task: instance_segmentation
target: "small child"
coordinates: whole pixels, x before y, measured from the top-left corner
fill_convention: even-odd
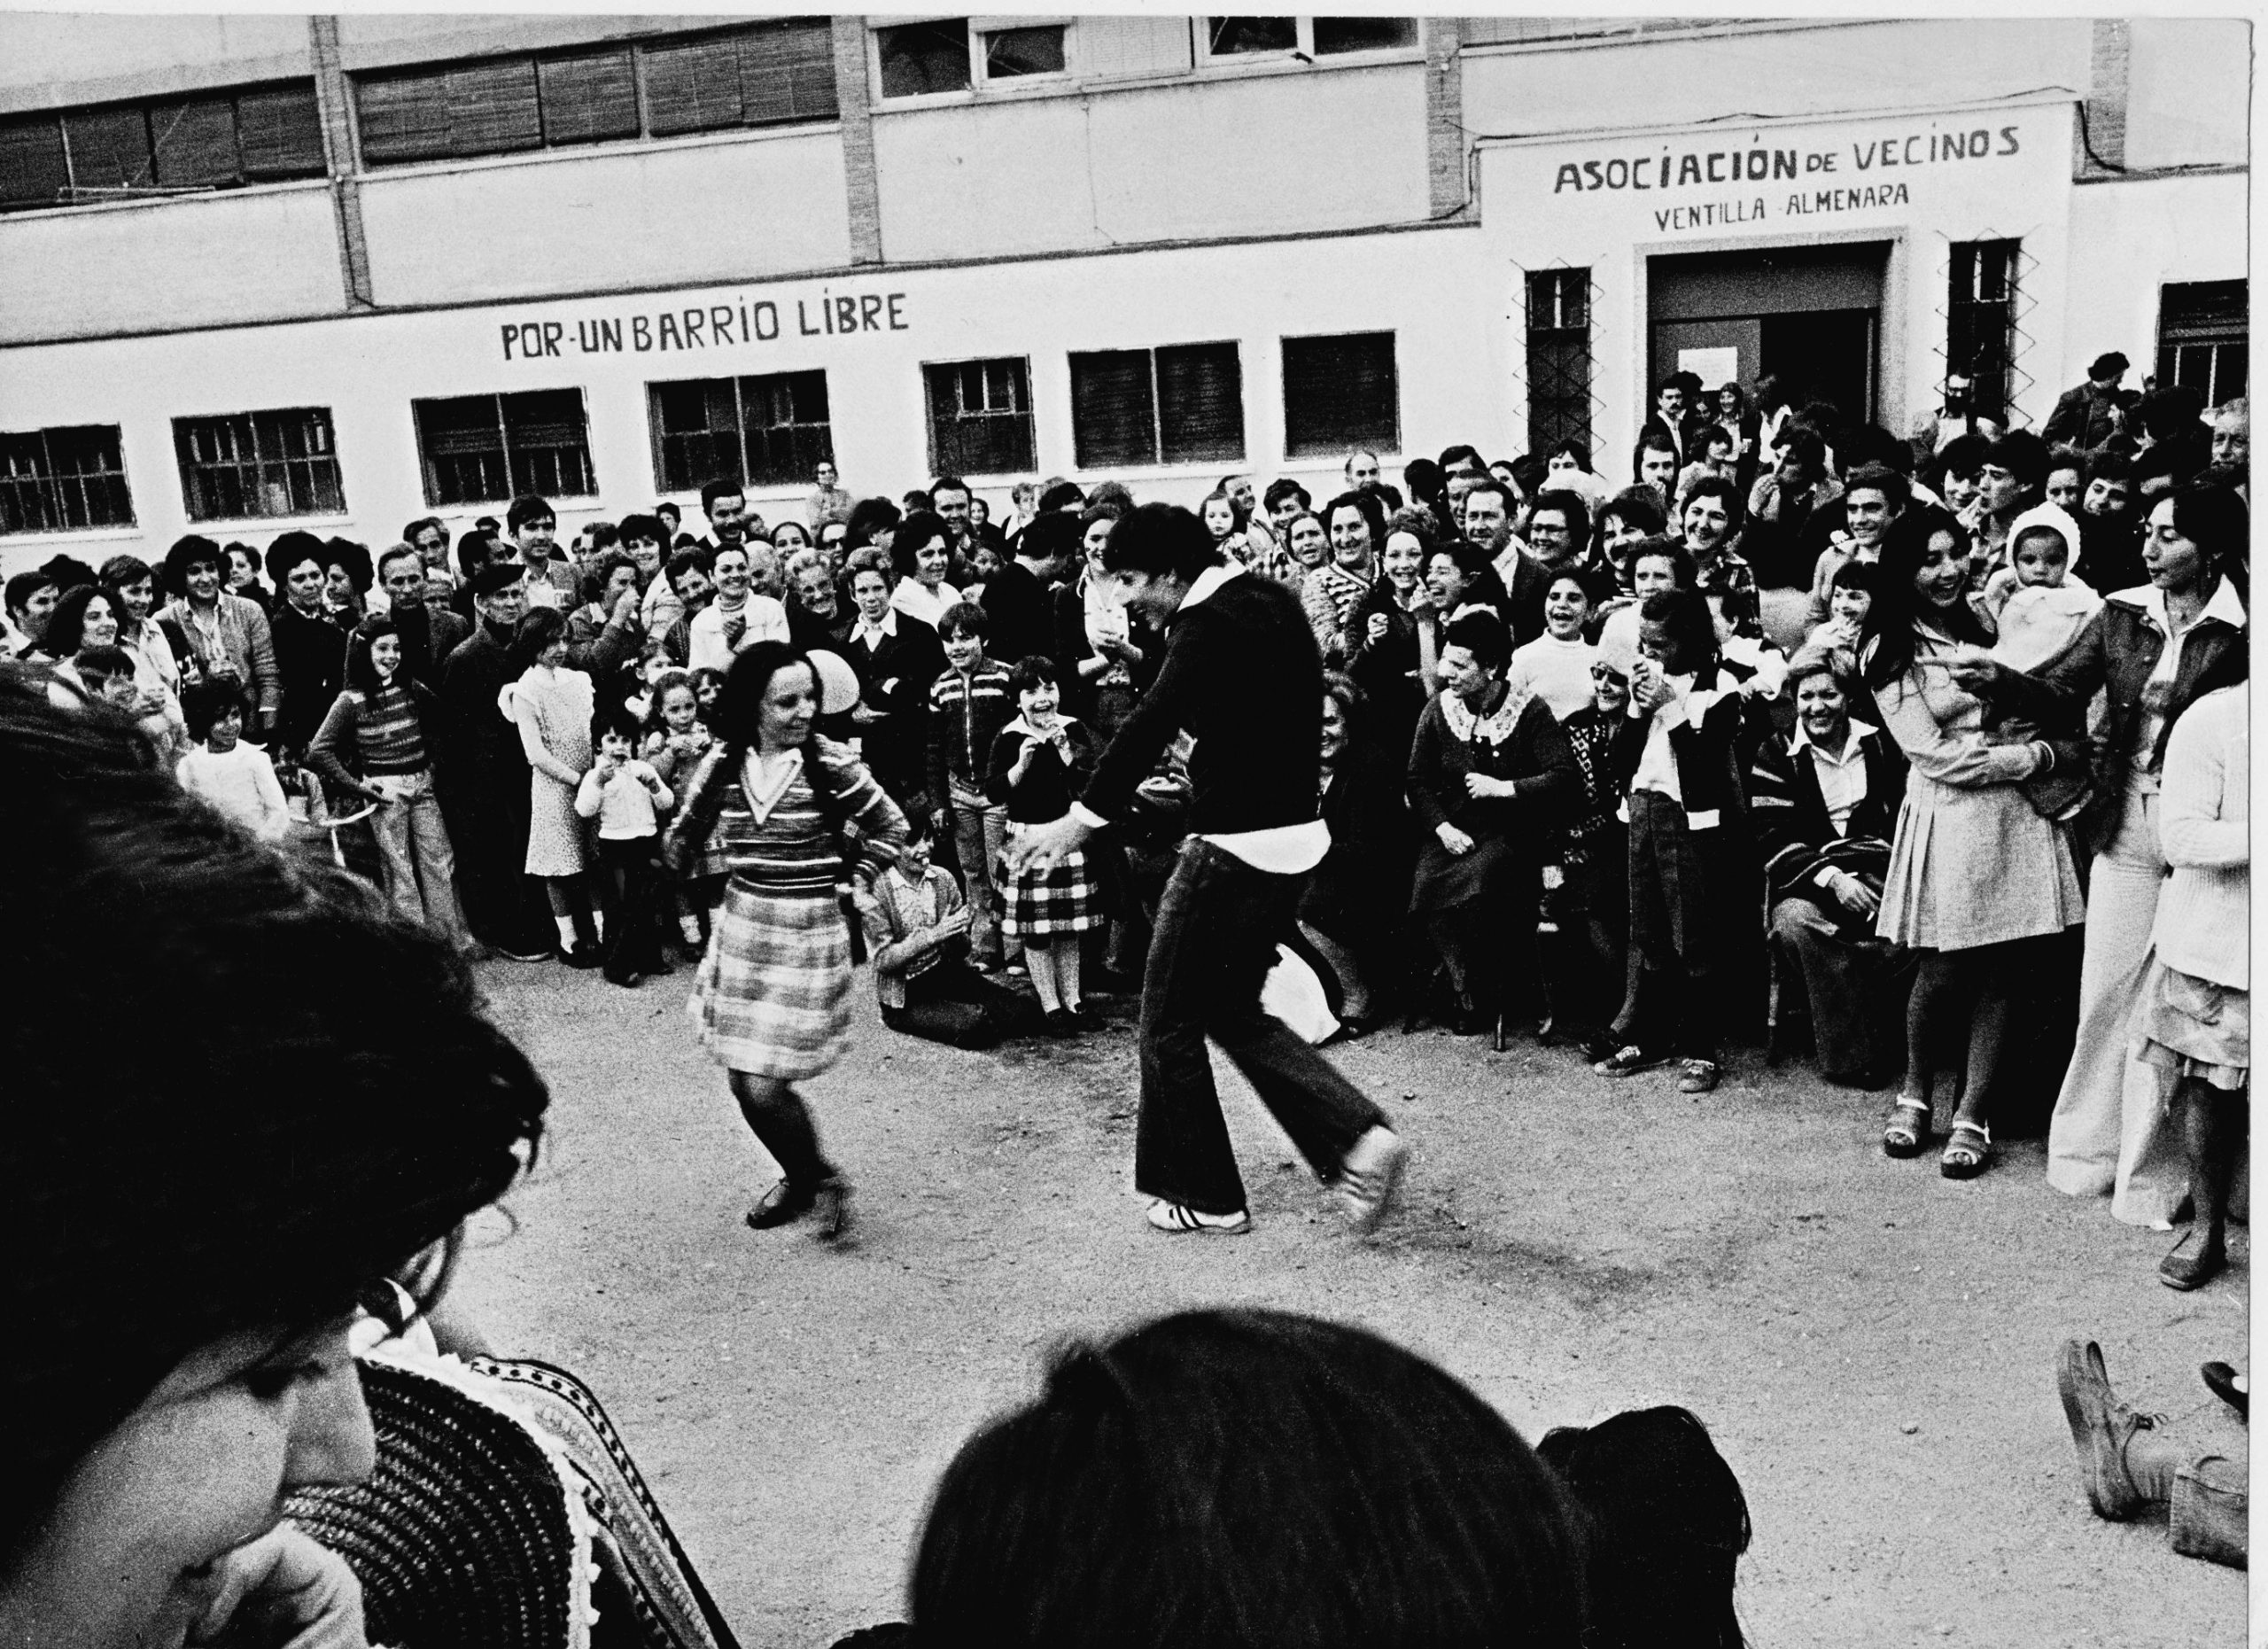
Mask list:
[[[1805,643],[1805,650],[1821,649],[1848,652],[1855,657],[1860,641],[1864,621],[1873,603],[1879,579],[1879,562],[1853,560],[1845,562],[1834,574],[1830,584],[1829,617],[1812,629]]]
[[[998,914],[999,896],[990,872],[1005,844],[1008,812],[985,795],[994,743],[1015,709],[1008,667],[987,657],[983,646],[989,618],[983,607],[965,599],[941,614],[938,630],[947,665],[929,689],[928,759],[930,797],[939,834],[951,830],[972,913],[971,940],[975,964],[988,971],[999,968],[1003,960]]]
[[[1529,698],[1541,697],[1556,719],[1561,720],[1592,703],[1593,687],[1590,670],[1597,650],[1583,638],[1593,608],[1588,587],[1575,572],[1554,574],[1547,586],[1544,602],[1545,634],[1514,649],[1507,676],[1508,713],[1514,720]]]
[[[713,726],[717,705],[724,685],[724,674],[717,669],[704,666],[690,672],[699,715],[705,725]]]
[[[2049,661],[2073,640],[2104,604],[2100,595],[2070,571],[2080,556],[2081,535],[2078,524],[2064,509],[2045,503],[2020,515],[2009,530],[2010,566],[1995,572],[1988,581],[1983,597],[1986,616],[1998,626],[1993,656],[2015,670],[2030,671]]]
[[[1055,665],[1037,654],[1017,664],[1009,679],[1021,712],[994,740],[985,794],[1006,808],[1009,840],[1028,826],[1054,823],[1065,816],[1092,768],[1093,743],[1084,727],[1059,713],[1060,694]],[[1073,1035],[1087,1023],[1082,1011],[1080,936],[1103,923],[1084,852],[1072,849],[1045,869],[1008,874],[1004,860],[999,872],[1005,906],[1003,930],[1008,942],[1023,944],[1026,965],[1052,1035]]]
[[[175,774],[183,787],[265,842],[281,841],[287,830],[290,817],[285,798],[270,758],[263,750],[241,741],[243,713],[237,686],[232,680],[205,680],[184,688],[183,697],[183,716],[193,747],[178,763]]]
[[[968,961],[973,914],[952,875],[931,862],[933,827],[929,820],[917,814],[908,816],[908,835],[893,864],[858,885],[856,898],[866,930],[882,1019],[890,1030],[962,1049],[983,1050],[1022,1032],[1034,1015],[1029,1001],[979,973]]]
[[[643,976],[669,973],[655,933],[658,814],[672,808],[675,796],[651,765],[634,755],[642,729],[625,704],[602,709],[597,719],[597,758],[578,783],[574,810],[583,819],[598,819],[597,855],[607,940],[602,966],[607,981],[633,988]]]
[[[670,670],[661,674],[651,686],[652,706],[644,720],[643,758],[665,784],[681,790],[714,737],[702,719],[692,679],[685,671]],[[730,869],[724,854],[711,836],[688,861],[675,883],[673,892],[678,926],[688,958],[697,958],[706,947],[710,916],[722,893]]]

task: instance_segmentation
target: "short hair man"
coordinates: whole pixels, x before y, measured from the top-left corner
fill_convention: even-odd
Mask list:
[[[971,517],[972,490],[967,482],[957,476],[946,475],[938,477],[928,488],[929,506],[947,526],[949,549],[959,557],[974,552]]]
[[[43,571],[29,571],[12,576],[5,587],[7,630],[6,642],[9,654],[19,657],[42,641],[60,593],[53,578]]]
[[[529,494],[514,500],[508,511],[506,525],[527,574],[526,604],[571,611],[579,599],[579,579],[571,559],[557,549],[555,511],[549,501]]]
[[[414,519],[406,525],[402,531],[401,541],[418,552],[424,566],[429,570],[449,571],[450,546],[447,527],[438,517],[429,516]]]
[[[708,544],[712,550],[742,542],[748,529],[748,513],[743,485],[735,478],[720,477],[705,483],[701,491],[702,505],[711,531]]]
[[[2123,354],[2113,350],[2098,356],[2088,367],[2086,381],[2063,393],[2039,433],[2050,446],[2068,444],[2090,452],[2108,444],[2124,432],[2128,411],[2137,398],[2120,387],[2131,363]]]

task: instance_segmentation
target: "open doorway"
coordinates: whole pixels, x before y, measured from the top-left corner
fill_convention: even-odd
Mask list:
[[[1680,369],[1695,370],[1711,392],[1730,378],[1750,391],[1767,372],[1778,377],[1792,405],[1816,400],[1832,402],[1847,422],[1875,422],[1878,401],[1879,331],[1888,243],[1861,244],[1652,257],[1649,261],[1650,383]]]

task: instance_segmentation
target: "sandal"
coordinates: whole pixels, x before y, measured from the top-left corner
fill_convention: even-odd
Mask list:
[[[1939,1164],[1942,1177],[1960,1180],[1972,1179],[1984,1172],[1989,1162],[1991,1141],[1988,1125],[1972,1121],[1955,1119]]]
[[[1902,1094],[1894,1103],[1883,1134],[1883,1148],[1886,1155],[1899,1160],[1917,1157],[1928,1141],[1931,1112],[1929,1104]]]

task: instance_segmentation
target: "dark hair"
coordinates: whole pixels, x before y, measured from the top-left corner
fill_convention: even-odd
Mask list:
[[[1088,497],[1075,483],[1065,480],[1049,486],[1043,491],[1037,501],[1036,509],[1038,513],[1045,514],[1069,508],[1084,508]]]
[[[1970,539],[1967,530],[1950,512],[1932,505],[1908,509],[1893,523],[1884,538],[1874,598],[1861,627],[1859,652],[1865,681],[1878,689],[1912,667],[1915,627],[1922,612],[1914,582],[1935,536],[1948,533],[1964,552]],[[1990,645],[1991,638],[1966,601],[1956,600],[1950,608],[1932,613],[1954,639],[1979,646]]]
[[[1666,519],[1661,502],[1649,486],[1635,486],[1619,492],[1599,507],[1594,525],[1595,533],[1603,541],[1608,519],[1615,518],[1637,528],[1649,536],[1661,534],[1666,528]]]
[[[1630,546],[1625,560],[1634,578],[1638,563],[1648,557],[1667,559],[1671,564],[1675,587],[1681,589],[1693,589],[1697,579],[1697,568],[1691,555],[1680,539],[1660,534],[1646,538]]]
[[[1443,539],[1433,543],[1428,550],[1425,564],[1429,567],[1433,560],[1447,556],[1470,585],[1491,587],[1491,594],[1478,598],[1468,592],[1468,601],[1478,600],[1487,605],[1500,606],[1505,596],[1501,579],[1486,551],[1470,541],[1462,539]]]
[[[1543,455],[1548,472],[1550,460],[1565,455],[1574,460],[1580,471],[1588,473],[1591,471],[1591,454],[1588,443],[1579,439],[1568,438],[1556,442],[1545,448]]]
[[[1128,513],[1126,507],[1107,502],[1087,505],[1077,517],[1082,538],[1098,522],[1115,522]],[[1037,517],[1025,530],[1029,531],[1043,517]]]
[[[940,616],[936,626],[936,633],[942,641],[965,633],[981,641],[986,636],[990,627],[989,615],[978,603],[964,600],[948,606]]]
[[[1234,537],[1245,530],[1248,522],[1247,512],[1225,491],[1217,487],[1201,499],[1196,511],[1201,520],[1205,513],[1206,507],[1217,501],[1230,508],[1231,527],[1226,537]]]
[[[699,705],[698,693],[690,673],[681,669],[671,669],[664,673],[652,684],[644,727],[650,731],[666,727],[664,708],[666,697],[681,687],[693,696],[698,718]]]
[[[2036,493],[2043,486],[2048,471],[2048,453],[2044,440],[2029,430],[2014,430],[1995,438],[1989,444],[1982,463],[2007,471],[2027,493]]]
[[[105,588],[113,592],[146,579],[155,581],[155,570],[141,557],[128,554],[120,554],[105,560],[99,570],[99,581]]]
[[[273,1326],[295,1334],[346,1310],[360,1288],[440,1242],[511,1182],[537,1138],[548,1096],[528,1061],[484,1015],[470,971],[440,937],[394,916],[372,886],[279,854],[177,785],[127,718],[58,710],[21,672],[0,679],[0,847],[11,869],[0,901],[7,931],[40,934],[45,964],[12,983],[0,1013],[11,1054],[9,1126],[0,1149],[0,1228],[10,1260],[0,1280],[0,1313],[27,1338],[0,1376],[10,1412],[38,1420],[17,1427],[0,1488],[0,1549],[18,1551],[69,1471],[190,1353],[224,1336]],[[113,1080],[85,1082],[84,1049],[100,1043]]]
[[[1468,460],[1486,470],[1477,447],[1470,444],[1457,443],[1445,447],[1439,455],[1437,461],[1446,478]]]
[[[1851,589],[1872,595],[1880,590],[1882,581],[1879,563],[1864,561],[1853,557],[1845,561],[1836,571],[1830,580],[1830,589]]]
[[[1289,478],[1281,478],[1270,483],[1262,494],[1262,504],[1272,517],[1281,503],[1295,499],[1302,509],[1309,507],[1312,501],[1310,493],[1299,482]]]
[[[345,672],[346,685],[368,697],[379,693],[385,685],[380,679],[371,656],[372,643],[381,635],[400,634],[394,618],[386,615],[376,615],[361,619],[347,638]],[[408,684],[407,660],[396,670],[396,684]]]
[[[622,519],[617,529],[619,541],[625,544],[638,540],[649,541],[666,549],[668,541],[668,531],[656,516],[650,514],[630,514]]]
[[[1115,504],[1123,510],[1130,510],[1135,507],[1137,502],[1131,489],[1122,483],[1111,478],[1094,482],[1084,495],[1083,507],[1088,505]]]
[[[442,531],[446,544],[447,532],[444,523],[437,517],[429,516],[412,519],[401,530],[401,541],[414,548],[418,534],[430,528]]]
[[[1410,460],[1404,467],[1402,473],[1403,483],[1413,501],[1431,504],[1443,497],[1446,478],[1441,466],[1433,460],[1421,456]]]
[[[176,595],[185,595],[187,577],[190,569],[200,563],[211,562],[217,571],[225,571],[225,558],[220,546],[209,537],[194,533],[183,536],[169,548],[163,564],[164,581],[168,592]]]
[[[935,513],[934,499],[926,488],[916,487],[909,489],[902,494],[898,502],[908,516],[924,513]]]
[[[672,589],[683,572],[689,570],[700,570],[706,577],[713,574],[713,554],[707,546],[697,545],[672,551],[669,556],[664,569],[665,579]]]
[[[721,499],[731,497],[745,497],[745,485],[737,478],[718,477],[704,483],[700,490],[700,502],[704,514],[711,513],[713,505]]]
[[[1867,463],[1850,470],[1843,484],[1845,496],[1858,490],[1871,490],[1882,494],[1891,514],[1895,515],[1905,509],[1911,501],[1911,486],[1906,477],[1883,464]]]
[[[1556,1428],[1544,1435],[1536,1451],[1581,1505],[1587,1526],[1591,1615],[1585,1640],[1594,1649],[1742,1649],[1744,1641],[1734,1604],[1737,1563],[1752,1539],[1749,1512],[1740,1484],[1697,1418],[1682,1408],[1659,1407],[1620,1413],[1591,1427]]]
[[[856,550],[873,543],[877,534],[896,530],[904,518],[903,513],[895,503],[886,498],[876,497],[859,500],[851,507],[846,524],[844,544],[846,551]]]
[[[1034,654],[1019,660],[1010,671],[1009,686],[1012,693],[1019,695],[1042,685],[1059,685],[1060,678],[1054,662],[1044,655]]]
[[[1734,434],[1720,423],[1711,423],[1703,426],[1696,439],[1698,446],[1704,452],[1712,447],[1721,447],[1729,451],[1735,449],[1737,444]]]
[[[2089,379],[2124,375],[2132,365],[2123,353],[2114,350],[2097,356],[2086,369]]]
[[[587,602],[596,603],[603,601],[607,587],[617,570],[628,568],[635,579],[637,568],[634,558],[625,550],[608,550],[594,562],[583,580],[583,592]]]
[[[1511,489],[1502,481],[1490,476],[1478,480],[1466,491],[1464,500],[1460,502],[1460,509],[1476,496],[1493,494],[1502,501],[1508,518],[1511,516],[1517,502]]]
[[[1085,528],[1085,517],[1098,509],[1116,509],[1115,505],[1091,506],[1077,516],[1060,511],[1037,516],[1026,526],[1017,540],[1016,553],[1036,559],[1052,558],[1077,554]]]
[[[916,556],[920,549],[934,542],[949,542],[949,530],[943,517],[933,511],[926,509],[909,514],[897,527],[889,551],[894,570],[902,578],[913,578],[916,574]]]
[[[1511,1426],[1463,1382],[1371,1332],[1278,1311],[1233,1308],[1184,1312],[1055,1354],[1038,1397],[987,1422],[963,1446],[941,1477],[918,1542],[908,1593],[915,1635],[924,1642],[1027,1646],[1106,1642],[1121,1645],[1427,1645],[1448,1649],[1575,1649],[1584,1627],[1580,1539],[1565,1492]]]
[[[817,672],[804,649],[775,639],[756,642],[736,653],[725,673],[713,730],[728,743],[745,750],[757,748],[765,700],[771,680],[781,669],[799,665],[812,670],[815,688],[818,681]]]
[[[281,533],[268,547],[265,558],[265,568],[269,583],[279,595],[285,592],[290,573],[303,562],[313,561],[320,571],[328,571],[328,552],[323,541],[315,534],[299,529]]]
[[[1385,509],[1375,492],[1348,489],[1332,498],[1319,512],[1328,536],[1334,517],[1343,509],[1353,509],[1363,518],[1369,529],[1371,548],[1373,554],[1382,551],[1387,529]]]
[[[56,659],[68,658],[79,651],[83,642],[84,615],[88,604],[98,598],[113,605],[113,616],[123,628],[124,617],[107,591],[91,583],[76,585],[64,591],[58,598],[39,644],[41,651]]]
[[[1878,424],[1868,424],[1845,432],[1837,448],[1837,456],[1847,471],[1868,464],[1879,465],[1909,478],[1915,466],[1912,444]]]
[[[1950,439],[1938,453],[1932,471],[1938,480],[1940,492],[1946,478],[1957,476],[1965,479],[1974,477],[1981,468],[1991,448],[1991,439],[1978,433],[1965,433]]]
[[[344,570],[356,595],[366,594],[373,583],[373,564],[369,552],[364,546],[335,536],[324,542],[322,556],[326,575],[333,569]]]
[[[1182,506],[1154,502],[1138,506],[1114,525],[1103,553],[1104,571],[1113,573],[1126,572],[1154,577],[1169,575],[1192,583],[1208,567],[1222,564],[1223,556],[1197,516]]]
[[[1796,426],[1786,430],[1778,444],[1780,462],[1783,463],[1790,458],[1797,459],[1807,472],[1815,477],[1823,476],[1827,471],[1826,444],[1815,429]]]
[[[640,716],[626,702],[611,695],[602,695],[594,713],[592,727],[594,744],[600,735],[610,733],[618,734],[631,743],[634,752],[642,736],[645,726]]]
[[[1571,542],[1579,551],[1588,543],[1591,523],[1588,508],[1580,494],[1564,488],[1552,488],[1541,494],[1530,509],[1529,519],[1532,524],[1535,514],[1549,509],[1560,513],[1569,532]]]
[[[237,683],[207,678],[183,685],[180,696],[185,730],[192,741],[202,744],[209,736],[214,724],[229,713],[244,714],[243,698]]]
[[[933,502],[938,493],[948,491],[958,491],[974,499],[975,492],[968,483],[957,476],[949,474],[937,477],[931,484],[928,489],[928,494]]]
[[[2085,482],[2091,483],[2099,479],[2124,482],[2131,486],[2132,478],[2132,462],[2124,455],[2112,448],[2101,448],[2086,455],[2084,475]]]
[[[515,497],[508,509],[505,525],[516,535],[531,522],[540,519],[550,519],[555,524],[557,517],[555,509],[549,501],[539,495],[530,494]]]
[[[461,534],[455,546],[454,556],[460,577],[469,581],[483,564],[495,558],[496,541],[493,533],[476,528]]]
[[[54,587],[55,580],[43,572],[34,570],[12,575],[7,581],[5,587],[5,603],[10,613],[24,611],[40,588]]]
[[[1492,610],[1467,613],[1454,619],[1446,628],[1442,645],[1463,647],[1471,652],[1485,672],[1494,674],[1502,673],[1509,663],[1511,651],[1511,638],[1503,619]]]
[[[417,564],[422,579],[426,571],[422,554],[413,546],[408,543],[397,543],[375,557],[376,571],[379,580],[383,583],[387,567],[394,562],[402,559],[410,559]]]
[[[509,651],[509,665],[515,673],[524,673],[537,663],[542,652],[566,632],[569,624],[565,614],[555,608],[536,607],[527,611],[517,623]]]
[[[1719,647],[1713,615],[1705,596],[1700,591],[1684,587],[1666,591],[1658,591],[1645,596],[1638,610],[1641,621],[1660,625],[1684,660],[1685,669],[1697,674],[1705,673],[1717,662]]]
[[[680,523],[682,518],[681,509],[673,501],[661,500],[654,505],[650,513],[657,518],[666,517],[672,525]]]
[[[1730,540],[1743,529],[1745,519],[1744,502],[1736,485],[1720,475],[1705,474],[1697,478],[1684,488],[1677,505],[1682,532],[1683,514],[1695,499],[1703,496],[1715,496],[1723,502],[1727,517],[1724,547],[1730,548]]]
[[[97,580],[96,570],[80,558],[58,551],[40,566],[39,571],[46,574],[61,588],[66,589],[81,585],[93,585]],[[222,571],[227,572],[224,562]]]
[[[2241,567],[2249,548],[2249,508],[2242,497],[2231,488],[2201,481],[2182,486],[2171,494],[2175,528],[2182,536],[2198,543],[2206,561],[2206,591],[2211,593],[2213,575],[2228,573],[2233,567]]]
[[[135,669],[132,659],[123,649],[113,644],[83,648],[74,650],[70,661],[84,686],[91,691],[98,691],[101,685],[111,680],[134,678]]]
[[[1674,458],[1678,455],[1676,444],[1668,432],[1658,427],[1650,427],[1643,431],[1633,450],[1630,471],[1634,478],[1643,473],[1644,455],[1650,451],[1667,452]]]
[[[1750,402],[1746,393],[1736,381],[1728,381],[1720,385],[1713,395],[1713,399],[1729,393],[1736,399],[1736,411],[1733,416],[1744,417],[1750,410]]]

